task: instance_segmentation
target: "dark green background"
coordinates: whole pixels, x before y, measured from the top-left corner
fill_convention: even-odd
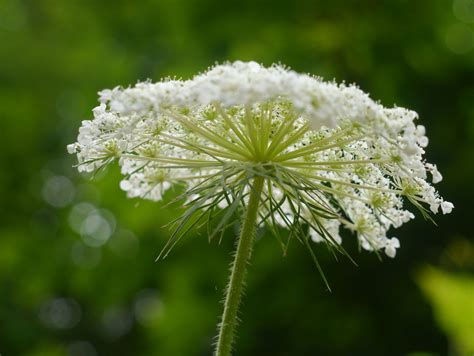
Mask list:
[[[333,291],[327,292],[304,247],[293,244],[285,258],[273,237],[263,233],[255,248],[240,325],[236,355],[462,355],[468,350],[456,341],[456,332],[439,318],[438,306],[420,289],[424,267],[431,265],[453,277],[462,276],[472,287],[474,248],[472,244],[474,209],[474,2],[469,0],[318,1],[116,0],[0,0],[0,350],[1,356],[210,355],[235,236],[231,230],[220,246],[193,232],[164,262],[153,262],[170,233],[163,225],[180,212],[157,203],[128,200],[120,189],[117,166],[91,180],[80,176],[73,167],[74,158],[66,154],[65,145],[74,141],[81,121],[91,117],[98,90],[169,76],[187,78],[218,61],[255,60],[267,65],[280,61],[298,71],[357,83],[385,106],[400,105],[417,110],[430,138],[427,159],[436,163],[446,179],[437,186],[443,196],[455,204],[454,214],[436,217],[437,227],[420,217],[393,233],[403,244],[395,259],[378,260],[375,254],[358,253],[353,237],[347,234],[345,243],[360,266],[356,267],[342,257],[338,263],[322,245],[316,249]],[[83,201],[108,211],[116,221],[115,233],[100,247],[91,247],[69,225],[74,207]],[[463,320],[474,336],[472,305],[459,305],[449,288],[441,290],[448,305],[458,307],[452,316]]]

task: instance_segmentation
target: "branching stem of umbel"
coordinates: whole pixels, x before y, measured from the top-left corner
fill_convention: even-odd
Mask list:
[[[256,228],[259,204],[265,178],[261,176],[256,176],[253,181],[248,203],[235,254],[228,286],[226,291],[223,315],[222,320],[220,324],[215,356],[228,356],[231,354],[234,335],[234,330],[237,323],[237,317],[239,305],[241,300],[246,272],[246,268],[251,256]]]

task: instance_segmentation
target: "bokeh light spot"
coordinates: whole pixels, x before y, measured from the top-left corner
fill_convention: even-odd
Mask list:
[[[73,184],[67,177],[61,176],[52,176],[46,180],[43,186],[42,195],[45,201],[49,204],[54,207],[64,207],[68,205],[73,201],[75,194],[75,189]]]
[[[460,20],[464,22],[468,22],[469,23],[474,22],[474,0],[454,0],[453,3],[453,12],[456,17]]]
[[[40,308],[39,313],[39,319],[45,326],[54,329],[69,329],[75,326],[81,320],[81,309],[78,303],[74,300],[70,298],[55,298],[45,302]]]
[[[464,54],[468,52],[474,48],[474,33],[468,25],[458,23],[451,26],[446,32],[446,36],[445,38],[447,47],[453,52],[457,54]]]
[[[109,307],[104,313],[102,317],[102,331],[105,337],[112,340],[118,339],[129,332],[133,324],[133,318],[131,313],[126,309],[119,307]]]
[[[87,217],[82,223],[81,228],[81,236],[85,244],[92,247],[98,247],[104,245],[109,239],[113,232],[113,227],[109,220],[102,215],[100,211],[97,210],[90,213]]]
[[[141,324],[145,326],[151,324],[155,322],[159,319],[162,314],[163,306],[162,302],[157,291],[152,289],[146,289],[139,292],[134,302],[134,312],[136,320]]]

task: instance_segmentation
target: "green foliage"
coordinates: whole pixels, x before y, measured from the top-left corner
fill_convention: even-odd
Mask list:
[[[375,255],[358,255],[356,241],[345,246],[359,267],[342,257],[339,262],[321,245],[312,246],[334,292],[328,294],[305,248],[295,243],[285,247],[285,258],[278,243],[259,230],[249,277],[239,338],[239,355],[359,355],[448,354],[448,344],[462,337],[451,325],[455,313],[467,315],[467,306],[445,307],[457,294],[453,279],[439,277],[451,288],[436,292],[431,282],[430,299],[426,300],[411,276],[420,265],[444,263],[443,249],[456,238],[472,239],[474,124],[474,59],[473,18],[460,1],[434,0],[379,2],[375,1],[311,0],[288,1],[146,0],[134,1],[50,0],[0,0],[0,286],[0,354],[5,355],[210,355],[235,234],[230,228],[219,247],[217,238],[208,244],[205,228],[188,234],[165,261],[153,262],[171,234],[165,224],[182,215],[181,207],[128,200],[118,187],[118,172],[99,174],[93,182],[75,172],[72,158],[65,153],[65,145],[74,141],[80,121],[90,117],[97,90],[170,75],[186,78],[217,61],[241,59],[270,63],[281,61],[297,70],[356,83],[388,106],[394,103],[416,109],[431,138],[427,160],[437,162],[445,178],[438,188],[457,208],[451,216],[436,218],[438,228],[420,219],[397,231],[402,245],[396,260],[379,262]],[[472,278],[473,266],[455,264],[455,270]],[[287,240],[284,230],[280,232],[284,244]],[[169,199],[180,193],[177,187]]]
[[[433,306],[437,321],[453,342],[455,350],[457,350],[463,355],[469,355],[474,353],[474,340],[473,336],[474,318],[474,280],[473,276],[452,274],[432,267],[427,267],[420,272],[419,283]]]

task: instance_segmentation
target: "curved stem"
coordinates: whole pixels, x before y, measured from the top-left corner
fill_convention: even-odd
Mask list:
[[[247,264],[251,256],[257,220],[259,204],[264,182],[264,177],[258,176],[254,179],[238,243],[231,269],[231,273],[225,296],[224,310],[221,323],[220,323],[218,339],[216,347],[215,356],[229,356],[231,353],[235,327],[237,323],[237,315],[244,285]]]

